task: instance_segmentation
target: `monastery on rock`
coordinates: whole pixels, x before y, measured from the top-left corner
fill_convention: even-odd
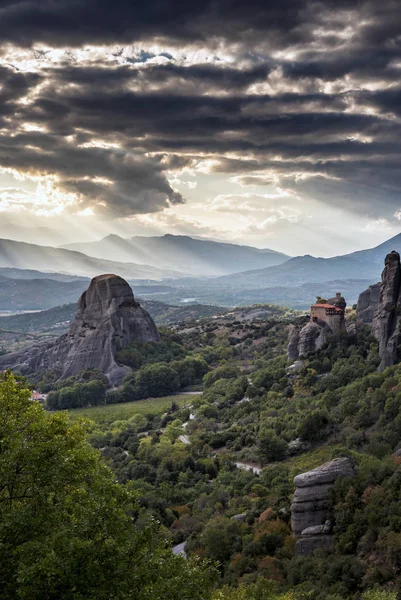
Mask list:
[[[311,306],[311,322],[319,323],[319,321],[324,321],[329,326],[333,333],[336,333],[345,329],[345,314],[346,302],[344,298],[342,297],[340,292],[337,292],[335,298],[330,298],[324,303],[316,303]]]

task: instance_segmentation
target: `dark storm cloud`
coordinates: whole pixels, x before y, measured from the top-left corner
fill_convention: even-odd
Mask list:
[[[14,68],[0,65],[0,115],[6,115],[13,112],[13,102],[24,97],[27,92],[38,83],[41,79],[40,75],[35,73],[24,73],[20,72]]]
[[[40,75],[33,73],[24,74],[11,67],[0,67],[0,122],[2,129],[0,139],[0,167],[19,171],[28,174],[57,175],[59,185],[62,190],[79,194],[82,207],[94,202],[104,212],[117,216],[121,216],[158,211],[172,203],[183,202],[182,197],[171,188],[165,176],[159,159],[150,159],[138,153],[110,148],[78,147],[77,142],[81,144],[90,140],[90,135],[78,134],[72,144],[66,137],[74,133],[75,128],[68,104],[55,96],[41,97],[36,102],[21,104],[21,99],[44,80]],[[34,121],[47,129],[49,133],[34,131],[20,132],[24,125]],[[96,133],[96,126],[92,133]]]
[[[109,90],[116,87],[120,87],[131,83],[145,88],[151,85],[161,86],[170,93],[178,94],[187,89],[199,90],[199,85],[204,89],[221,89],[233,91],[240,90],[258,82],[265,81],[272,69],[267,65],[259,65],[252,68],[244,69],[210,64],[182,66],[171,63],[149,66],[145,69],[134,65],[117,67],[113,69],[97,66],[83,68],[79,66],[68,65],[63,68],[49,70],[49,76],[57,80],[61,83],[71,83],[92,88]]]
[[[401,152],[400,125],[374,114],[356,114],[344,111],[352,95],[284,93],[279,96],[255,95],[240,93],[228,95],[184,95],[178,87],[174,92],[134,92],[127,89],[127,83],[137,82],[137,70],[128,68],[111,69],[69,67],[65,69],[54,69],[49,84],[37,93],[30,103],[21,105],[15,102],[41,79],[31,74],[22,76],[11,69],[3,69],[2,75],[5,81],[14,82],[7,95],[9,113],[13,112],[10,137],[3,135],[0,145],[0,162],[3,166],[32,172],[57,173],[62,189],[80,194],[87,203],[92,199],[105,205],[113,214],[124,215],[160,210],[170,202],[182,202],[181,196],[172,190],[163,173],[166,166],[158,160],[141,157],[144,150],[171,157],[169,168],[174,168],[172,157],[175,153],[175,169],[186,163],[176,155],[184,153],[195,156],[200,153],[216,157],[216,171],[236,173],[272,169],[285,176],[293,171],[317,175],[321,174],[355,184],[371,181],[378,189],[399,184],[399,170],[391,161],[385,169],[382,164],[380,177],[366,177],[366,172],[373,168],[377,170],[381,158]],[[356,101],[385,110],[397,109],[398,91],[357,92],[353,95]],[[118,142],[119,150],[85,147],[94,137]],[[46,128],[50,134],[36,132],[14,133],[27,121]],[[251,162],[223,160],[227,152],[256,157]],[[183,67],[181,78],[192,77],[191,67]],[[362,143],[354,136],[372,136],[370,143]],[[99,178],[109,179],[113,184],[104,184]],[[151,77],[158,68],[147,69]],[[244,179],[243,183],[262,183]],[[76,85],[64,88],[66,83]]]
[[[279,2],[273,0],[206,0],[199,2],[189,2],[185,0],[153,0],[149,2],[133,2],[129,0],[49,0],[15,0],[0,2],[0,39],[24,45],[40,42],[58,46],[62,45],[75,46],[92,43],[124,43],[152,38],[168,38],[180,41],[206,41],[213,37],[236,41],[272,38],[279,46],[291,43],[306,42],[311,30],[329,14],[334,25],[341,27],[336,21],[336,17],[341,11],[358,9],[361,17],[370,21],[365,30],[362,42],[373,45],[381,44],[399,33],[397,19],[393,18],[400,11],[398,0],[369,0],[357,3],[353,0],[283,0]],[[325,43],[331,43],[329,35]]]
[[[367,79],[374,77],[382,80],[395,80],[399,75],[399,70],[392,67],[391,63],[397,59],[401,60],[401,45],[400,48],[386,48],[379,50],[374,47],[370,49],[365,47],[355,48],[352,52],[340,50],[328,56],[326,52],[321,55],[312,55],[309,60],[304,55],[301,61],[287,64],[283,66],[284,75],[293,79],[306,78],[319,78],[323,80],[332,81],[345,75],[353,74],[355,76]]]
[[[61,47],[87,47],[91,44],[120,44],[156,40],[170,50],[156,55],[146,50],[124,57],[121,49],[106,60],[65,59],[55,64],[38,62],[38,72],[23,72],[6,64],[0,67],[0,164],[10,169],[56,175],[62,189],[79,194],[83,205],[94,203],[113,214],[122,215],[156,211],[183,200],[169,185],[165,171],[193,165],[205,158],[213,159],[213,172],[239,176],[243,185],[270,185],[269,172],[285,180],[287,186],[311,194],[315,188],[324,202],[336,197],[336,202],[379,214],[383,206],[388,216],[399,206],[396,191],[400,186],[401,118],[401,8],[398,0],[366,1],[250,0],[208,0],[197,2],[156,0],[145,3],[97,0],[0,1],[0,33],[2,40],[23,46],[46,44]],[[209,51],[211,61],[205,64],[185,56],[174,58],[173,48]],[[23,130],[26,123],[44,128],[47,133]],[[222,59],[226,48],[231,60]]]
[[[79,148],[58,136],[52,136],[34,132],[28,132],[20,135],[0,138],[0,163],[3,168],[13,169],[29,174],[57,175],[59,186],[63,191],[80,194],[80,209],[95,205],[98,211],[115,217],[130,216],[134,214],[156,212],[169,205],[182,202],[183,198],[170,187],[163,172],[163,167],[158,159],[150,159],[135,153],[99,148]]]
[[[0,2],[0,34],[2,39],[28,45],[34,42],[44,42],[58,46],[62,44],[77,45],[91,43],[122,43],[152,37],[166,37],[181,40],[204,40],[211,36],[224,37],[236,39],[250,33],[270,31],[280,33],[293,33],[295,39],[299,39],[296,29],[303,21],[302,13],[306,4],[304,0],[281,0],[281,2],[258,0],[204,0],[200,2],[189,2],[185,0],[154,0],[150,2],[132,2],[127,0],[50,0],[46,2],[42,0],[17,0],[13,2]],[[337,0],[336,5],[348,4]]]

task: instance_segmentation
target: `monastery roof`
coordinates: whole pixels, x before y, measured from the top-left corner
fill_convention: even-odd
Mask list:
[[[331,304],[325,303],[318,303],[311,305],[311,308],[321,308],[330,309],[334,309],[335,311],[342,312],[341,309],[338,308]]]

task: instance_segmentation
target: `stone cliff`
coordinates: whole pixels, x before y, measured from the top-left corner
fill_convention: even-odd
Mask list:
[[[78,302],[78,309],[72,322],[68,333],[58,338],[55,342],[40,344],[19,352],[0,357],[0,369],[10,368],[25,373],[53,370],[58,371],[61,380],[87,369],[97,369],[106,375],[112,385],[119,385],[130,369],[117,364],[116,359],[116,351],[134,340],[153,342],[160,340],[156,326],[149,314],[136,302],[131,288],[125,280],[116,275],[106,274],[94,278]]]
[[[319,548],[329,549],[332,545],[331,530],[331,524],[326,521],[329,505],[330,491],[338,477],[353,477],[355,473],[352,461],[348,458],[337,458],[310,471],[299,475],[294,478],[295,491],[291,509],[291,524],[293,535],[302,537],[296,543],[295,554],[309,554]]]
[[[287,348],[287,357],[291,362],[304,357],[309,353],[318,350],[323,347],[326,342],[333,336],[333,332],[326,322],[319,320],[309,322],[301,328],[297,326],[292,326],[289,333],[289,342]]]
[[[397,348],[401,340],[400,330],[401,318],[401,273],[400,256],[397,252],[393,251],[385,258],[385,267],[382,273],[382,279],[380,291],[380,299],[372,320],[372,332],[379,343],[379,353],[381,360],[379,370],[383,370],[387,367],[394,365],[397,361]]]
[[[306,356],[310,352],[318,350],[322,348],[329,338],[333,336],[333,333],[328,324],[320,320],[312,321],[306,324],[301,330],[299,334],[298,355],[301,358]]]
[[[296,325],[290,326],[289,335],[289,341],[287,349],[287,356],[290,361],[295,361],[299,356],[299,348],[298,350],[299,343],[300,331],[300,327]]]
[[[379,283],[369,286],[369,288],[361,293],[358,298],[356,313],[357,315],[357,321],[368,325],[372,324],[374,314],[378,307],[380,299],[381,283]]]

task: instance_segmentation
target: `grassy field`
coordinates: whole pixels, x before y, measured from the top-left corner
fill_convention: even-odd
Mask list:
[[[158,398],[151,398],[133,402],[110,405],[105,405],[67,411],[73,420],[80,418],[88,419],[100,425],[106,425],[118,420],[126,420],[136,414],[161,414],[171,407],[173,400],[178,406],[183,406],[191,403],[194,399],[194,395],[177,395]]]

